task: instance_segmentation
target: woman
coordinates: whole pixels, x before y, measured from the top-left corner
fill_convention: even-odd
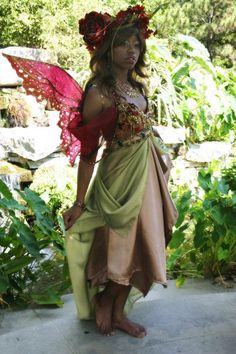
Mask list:
[[[177,215],[176,210],[169,195],[166,182],[170,165],[159,139],[154,136],[152,127],[154,122],[149,110],[145,86],[138,80],[145,77],[143,72],[146,47],[145,40],[150,34],[148,27],[148,18],[141,5],[119,12],[115,19],[106,14],[89,13],[80,23],[80,31],[83,35],[88,48],[92,52],[91,63],[92,77],[87,83],[81,109],[83,120],[83,127],[70,127],[71,132],[78,138],[85,126],[92,138],[82,145],[78,174],[77,197],[73,206],[65,212],[64,219],[66,230],[66,247],[75,299],[80,319],[92,318],[94,311],[97,325],[103,335],[113,335],[115,329],[120,329],[135,337],[144,337],[147,331],[144,327],[127,319],[124,314],[124,307],[138,297],[137,292],[146,295],[154,282],[166,285],[165,248]],[[98,149],[101,144],[96,131],[102,132],[106,145],[93,181],[91,181]],[[101,20],[101,16],[103,21],[102,30],[88,31],[90,19]]]

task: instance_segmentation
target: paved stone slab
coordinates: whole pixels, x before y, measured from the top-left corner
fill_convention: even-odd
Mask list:
[[[119,331],[112,337],[104,337],[100,335],[93,321],[79,321],[76,317],[75,306],[71,295],[64,296],[65,304],[63,308],[55,309],[44,308],[13,312],[5,311],[1,322],[0,341],[1,354],[17,354],[22,352],[28,354],[119,354],[123,353],[134,354],[234,354],[236,346],[236,289],[226,289],[201,280],[188,281],[184,287],[176,290],[174,281],[169,282],[169,289],[164,289],[159,286],[155,287],[144,301],[140,301],[135,307],[130,317],[135,321],[144,323],[148,331],[148,335],[142,339],[133,338]]]

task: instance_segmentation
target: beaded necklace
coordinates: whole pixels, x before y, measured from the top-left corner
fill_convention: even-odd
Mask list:
[[[136,97],[140,96],[140,92],[135,88],[132,87],[129,83],[121,82],[117,80],[116,81],[116,85],[117,89],[123,93],[124,93],[131,98],[138,98]]]

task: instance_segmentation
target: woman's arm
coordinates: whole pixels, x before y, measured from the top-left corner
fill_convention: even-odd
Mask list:
[[[70,228],[79,217],[82,213],[84,204],[84,200],[93,172],[94,168],[94,164],[90,163],[85,160],[80,159],[78,168],[77,183],[77,189],[76,200],[73,206],[64,213],[63,216],[66,230]],[[86,124],[91,120],[98,114],[102,111],[103,105],[100,92],[98,88],[93,86],[88,91],[85,100],[83,110],[83,119]]]

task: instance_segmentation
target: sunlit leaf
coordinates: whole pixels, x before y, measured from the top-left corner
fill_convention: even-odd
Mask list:
[[[186,278],[182,276],[181,276],[177,278],[175,282],[177,288],[179,288],[183,286],[185,282]]]
[[[177,248],[183,243],[185,236],[185,235],[182,231],[178,230],[175,230],[175,231],[172,236],[172,238],[169,244],[169,246],[172,250],[172,248]]]
[[[211,178],[211,174],[204,171],[205,170],[200,170],[198,176],[198,180],[199,184],[205,191],[209,191],[212,185]]]

